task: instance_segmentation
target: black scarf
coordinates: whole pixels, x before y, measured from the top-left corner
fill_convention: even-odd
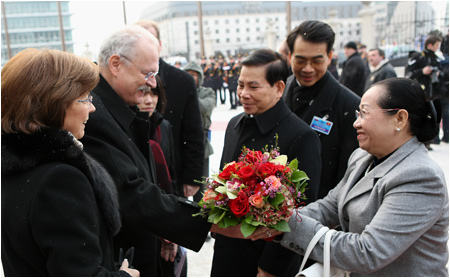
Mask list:
[[[316,97],[330,76],[330,75],[327,71],[324,76],[312,86],[308,87],[304,86],[299,86],[296,79],[293,80],[292,101],[292,111],[296,114],[301,118],[302,118],[304,114],[307,110],[310,105],[311,101]]]

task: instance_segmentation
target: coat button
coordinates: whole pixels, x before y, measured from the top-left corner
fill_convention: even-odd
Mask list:
[[[294,249],[295,251],[299,251],[300,249],[301,248],[297,245],[295,245]]]
[[[290,248],[294,248],[294,244],[292,243],[290,243],[289,246]]]

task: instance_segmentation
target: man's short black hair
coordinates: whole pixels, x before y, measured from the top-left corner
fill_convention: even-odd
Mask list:
[[[288,46],[291,53],[293,53],[295,41],[300,35],[305,41],[315,43],[327,43],[327,54],[332,51],[335,39],[335,34],[331,26],[321,21],[313,20],[309,20],[302,23],[289,33],[287,40]]]

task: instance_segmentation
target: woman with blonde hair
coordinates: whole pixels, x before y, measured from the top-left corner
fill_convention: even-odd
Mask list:
[[[83,145],[77,140],[84,136],[84,129],[90,113],[95,111],[89,91],[95,87],[99,80],[99,73],[96,65],[73,54],[55,50],[26,49],[15,55],[3,68],[1,74],[1,138],[2,152],[1,169],[2,173],[1,216],[2,243],[1,256],[5,276],[139,276],[139,271],[129,268],[128,262],[124,260],[120,269],[116,269],[113,257],[112,238],[119,230],[121,226],[115,187],[108,173],[95,161],[83,151]]]

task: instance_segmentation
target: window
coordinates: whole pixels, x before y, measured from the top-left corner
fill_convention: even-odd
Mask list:
[[[226,38],[226,42],[230,43],[228,42],[230,42],[230,38]]]
[[[236,33],[239,33],[240,31],[240,29],[238,28],[236,28]]]

